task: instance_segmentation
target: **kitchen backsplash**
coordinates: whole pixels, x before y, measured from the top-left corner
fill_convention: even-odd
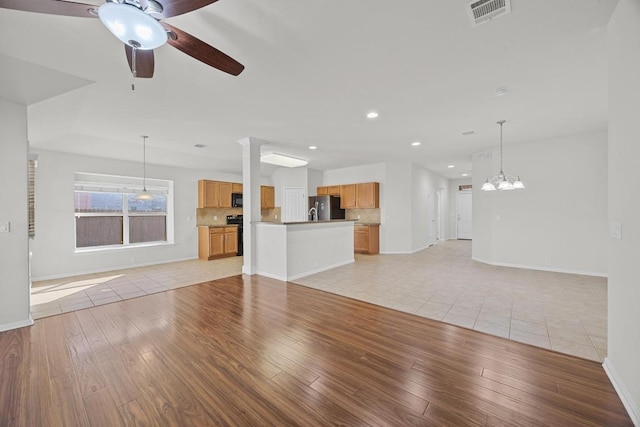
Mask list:
[[[241,215],[243,212],[242,208],[196,208],[196,225],[199,226],[226,225],[226,217],[229,215]]]
[[[265,222],[281,222],[281,209],[280,207],[276,207],[273,209],[265,209],[261,211],[262,216],[261,220]]]
[[[375,209],[346,209],[345,215],[347,220],[355,220],[360,223],[381,223],[380,209]]]

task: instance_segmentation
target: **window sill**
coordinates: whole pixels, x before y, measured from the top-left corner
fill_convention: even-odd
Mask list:
[[[132,244],[124,246],[123,245],[109,246],[92,247],[82,248],[76,248],[75,251],[76,254],[92,253],[99,252],[124,251],[126,250],[144,248],[160,246],[166,246],[175,245],[175,242],[150,242],[148,243]]]

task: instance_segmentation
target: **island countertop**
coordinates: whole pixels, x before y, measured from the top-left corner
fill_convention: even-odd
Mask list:
[[[340,223],[349,222],[354,223],[357,221],[355,220],[339,219],[332,220],[328,220],[308,221],[301,221],[283,222],[261,221],[255,221],[251,224],[264,224],[283,225],[287,225],[310,224],[319,224]]]

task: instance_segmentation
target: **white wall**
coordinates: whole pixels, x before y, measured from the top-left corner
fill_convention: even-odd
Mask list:
[[[351,183],[380,182],[380,214],[381,219],[380,236],[380,252],[384,254],[411,253],[426,247],[427,232],[426,195],[429,189],[435,190],[443,189],[443,209],[445,213],[449,210],[448,203],[448,195],[449,181],[445,178],[430,171],[408,162],[388,162],[326,171],[323,178],[323,185],[335,185]],[[445,228],[448,220],[444,214]]]
[[[82,253],[75,253],[74,210],[73,206],[74,172],[86,172],[137,177],[142,175],[142,163],[136,161],[130,162],[49,151],[36,151],[39,156],[36,174],[36,236],[32,243],[32,273],[34,280],[108,270],[187,259],[197,258],[197,231],[196,227],[197,179],[208,179],[237,182],[243,181],[240,175],[176,168],[147,164],[147,177],[174,181],[174,244],[158,246],[121,249]]]
[[[4,184],[0,186],[0,223],[10,222],[10,233],[0,233],[0,331],[11,329],[31,324],[30,311],[29,256],[27,191],[28,185],[27,172],[28,156],[27,127],[27,114],[26,107],[0,99],[0,183]]]
[[[317,196],[317,187],[322,186],[323,184],[323,172],[318,170],[308,169],[307,186],[308,184],[308,196]]]
[[[414,165],[411,169],[412,199],[414,202],[412,206],[411,222],[412,232],[412,242],[411,251],[414,252],[427,247],[429,245],[428,238],[428,231],[429,227],[427,194],[430,190],[433,196],[434,212],[437,216],[437,209],[434,208],[437,201],[436,191],[441,190],[442,196],[442,209],[441,216],[443,223],[443,229],[447,230],[449,221],[447,216],[450,197],[449,196],[449,180],[429,170]]]
[[[505,173],[518,173],[527,187],[525,190],[502,192],[484,192],[480,190],[486,176],[496,174],[500,167],[498,149],[493,151],[491,160],[482,160],[476,154],[473,161],[473,259],[500,265],[520,266],[529,268],[606,276],[607,213],[607,135],[603,132],[518,144],[508,144],[504,151],[504,163]]]
[[[449,180],[449,201],[448,222],[448,226],[445,230],[447,240],[448,239],[457,239],[457,198],[459,191],[459,185],[472,185],[472,178],[463,178],[465,179]]]
[[[308,196],[308,169],[299,167],[297,168],[279,168],[271,175],[271,180],[275,189],[275,206],[282,208],[284,188],[303,188]]]
[[[622,224],[622,240],[608,239],[607,245],[609,249],[608,268],[608,355],[605,361],[605,367],[636,425],[640,425],[640,316],[640,283],[638,265],[640,250],[640,199],[637,192],[640,187],[640,175],[638,169],[640,154],[640,144],[638,140],[638,113],[640,109],[640,60],[638,41],[640,37],[640,3],[636,0],[621,0],[608,25],[609,79],[609,166],[608,221]]]

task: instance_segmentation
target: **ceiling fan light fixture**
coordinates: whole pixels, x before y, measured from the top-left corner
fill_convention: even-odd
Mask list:
[[[124,3],[107,2],[100,6],[98,10],[98,16],[101,21],[119,40],[128,45],[143,50],[149,50],[154,49],[163,45],[167,42],[167,32],[161,24],[154,18],[140,9],[130,4]]]

